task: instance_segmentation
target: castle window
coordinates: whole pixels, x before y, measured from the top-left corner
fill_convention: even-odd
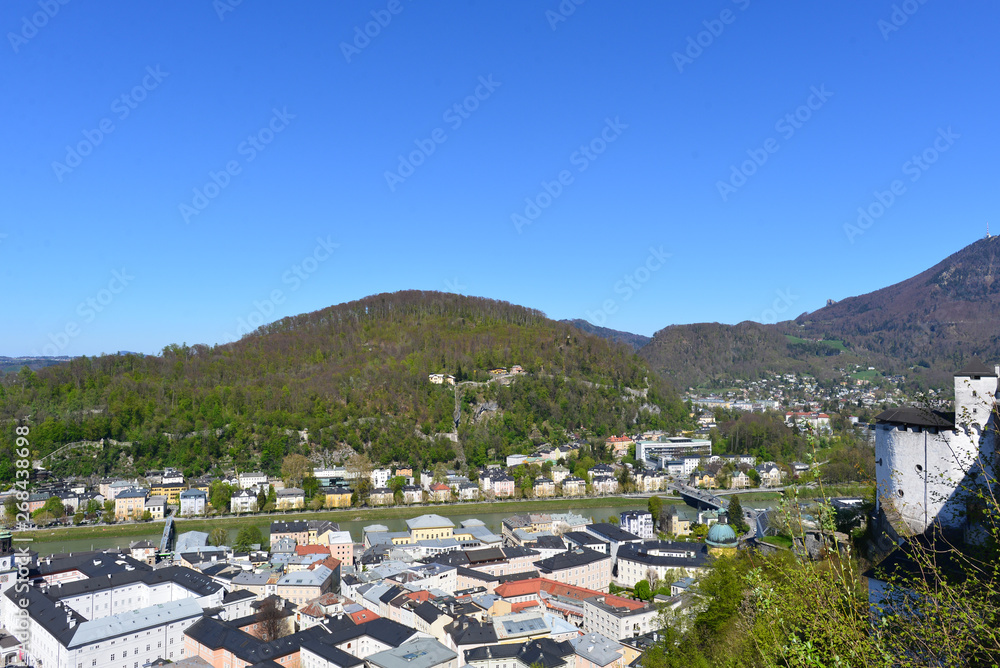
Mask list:
[[[923,468],[922,465],[918,464],[915,467],[915,469],[917,473],[921,473],[923,472]]]
[[[903,497],[904,495],[904,493],[902,489],[897,490],[898,497]]]

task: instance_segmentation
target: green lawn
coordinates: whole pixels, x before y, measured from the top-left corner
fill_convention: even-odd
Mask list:
[[[785,536],[767,536],[761,539],[762,542],[785,548],[791,548],[793,543],[791,539]]]

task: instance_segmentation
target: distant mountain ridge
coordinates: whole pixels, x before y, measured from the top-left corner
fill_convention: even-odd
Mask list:
[[[1000,239],[990,237],[975,242],[911,278],[864,295],[848,297],[790,321],[769,325],[747,322],[731,325],[708,323],[669,326],[655,333],[652,341],[638,351],[639,356],[678,388],[723,382],[734,377],[757,378],[767,372],[809,372],[821,378],[834,375],[834,369],[852,363],[872,365],[888,373],[903,374],[925,385],[942,385],[970,356],[1000,363]]]
[[[49,366],[62,363],[68,361],[73,358],[66,356],[57,356],[53,357],[45,356],[26,356],[18,357],[0,356],[0,372],[5,373],[18,370],[25,366],[32,370],[37,370]]]
[[[567,323],[585,332],[599,336],[603,338],[630,346],[633,350],[637,351],[651,341],[653,337],[608,328],[595,325],[583,319],[564,319],[559,322]]]

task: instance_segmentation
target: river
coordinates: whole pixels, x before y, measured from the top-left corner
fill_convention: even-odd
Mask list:
[[[148,540],[158,546],[162,535],[162,523],[157,523],[158,530],[138,536],[76,539],[22,543],[42,556],[58,553],[64,553],[115,548],[127,548],[130,543],[142,540]],[[454,513],[442,508],[436,508],[435,513],[448,517],[459,526],[462,521],[469,519],[480,519],[493,532],[500,536],[502,519],[516,514],[509,511],[504,512],[475,514],[461,513],[457,507]],[[405,518],[388,519],[338,521],[341,530],[350,531],[355,542],[361,542],[363,538],[363,527],[373,524],[388,526],[389,531],[406,531]],[[580,513],[596,522],[606,521],[608,517],[617,516],[619,512],[632,509],[647,509],[646,499],[637,499],[635,505],[601,507],[586,509]],[[745,508],[771,508],[778,502],[770,500],[763,501],[743,501]],[[258,525],[264,536],[268,536],[271,518],[261,521]],[[234,542],[239,529],[232,527],[229,531],[229,545]],[[428,513],[428,508],[414,510],[413,517]],[[552,511],[552,513],[569,512],[568,510]],[[298,519],[290,516],[289,521]]]
[[[138,536],[76,539],[48,542],[22,543],[42,555],[114,548],[127,548],[133,541],[148,540],[155,545],[159,544],[162,534],[162,523],[156,523],[159,530]],[[373,524],[380,524],[388,527],[389,531],[402,531],[406,529],[405,518],[339,521],[340,530],[350,531],[355,542],[362,542],[363,527]],[[466,513],[450,513],[443,509],[434,509],[436,513],[448,517],[458,525],[463,521],[469,519],[480,519],[493,532],[500,536],[502,519],[515,514],[509,511],[501,513],[487,513],[475,515]],[[631,509],[646,509],[646,499],[638,499],[634,505],[626,506],[590,508],[581,513],[586,517],[590,517],[597,521],[605,521],[608,517],[617,516],[619,512]],[[264,536],[268,536],[271,519],[260,521],[259,526]],[[234,543],[239,528],[231,528],[229,532],[229,544]],[[414,512],[413,517],[429,513],[427,508]],[[297,519],[289,516],[290,521]]]

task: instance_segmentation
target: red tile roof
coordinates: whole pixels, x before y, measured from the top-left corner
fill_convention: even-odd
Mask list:
[[[330,550],[328,546],[320,545],[297,545],[295,549],[295,553],[300,556],[311,554],[330,554]]]
[[[511,612],[514,613],[522,611],[528,608],[535,607],[539,606],[539,602],[534,600],[531,600],[522,602],[511,604]]]
[[[413,600],[417,602],[423,602],[429,600],[431,597],[430,592],[423,590],[419,591],[405,593],[404,596]]]
[[[360,624],[380,618],[380,616],[366,609],[349,614],[355,624]]]
[[[325,559],[313,563],[308,566],[306,570],[314,570],[320,566],[325,566],[334,571],[338,569],[342,562],[338,559],[332,556]]]

